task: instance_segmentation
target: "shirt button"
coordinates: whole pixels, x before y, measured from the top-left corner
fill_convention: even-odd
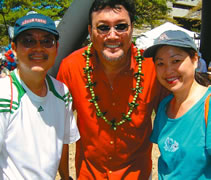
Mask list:
[[[112,172],[110,169],[109,173],[111,174]]]
[[[110,155],[109,160],[112,160],[112,157]]]
[[[110,141],[110,144],[113,145],[114,143],[114,141]]]
[[[114,101],[112,104],[112,106],[115,106],[116,105]]]

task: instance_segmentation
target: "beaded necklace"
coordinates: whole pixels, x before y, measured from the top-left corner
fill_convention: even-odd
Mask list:
[[[139,93],[143,93],[142,92],[143,87],[140,86],[141,78],[141,76],[145,76],[144,75],[141,70],[142,70],[142,62],[144,59],[141,55],[141,54],[140,50],[137,50],[137,56],[135,56],[136,60],[138,64],[138,72],[135,73],[134,76],[136,79],[136,87],[131,89],[135,92],[132,102],[128,102],[129,108],[129,109],[127,113],[122,113],[122,117],[120,121],[118,122],[114,119],[113,118],[110,122],[106,117],[106,112],[102,112],[98,104],[98,98],[95,94],[94,90],[94,86],[96,86],[96,82],[93,82],[91,78],[91,73],[93,70],[91,66],[90,65],[90,57],[92,56],[91,51],[92,44],[91,42],[88,46],[88,48],[83,54],[86,60],[86,67],[82,69],[84,69],[84,74],[86,75],[87,81],[86,88],[89,89],[90,95],[91,93],[91,98],[88,102],[93,103],[96,109],[96,113],[97,117],[102,119],[109,125],[110,125],[113,130],[117,130],[117,126],[119,126],[125,123],[125,122],[129,122],[133,119],[131,119],[131,115],[134,109],[139,105],[136,101]]]

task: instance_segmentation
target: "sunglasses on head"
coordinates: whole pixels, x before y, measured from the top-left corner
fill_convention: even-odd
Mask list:
[[[121,33],[126,32],[128,29],[129,25],[125,23],[121,23],[116,25],[115,24],[114,28],[116,32]],[[111,27],[107,25],[101,25],[97,26],[98,31],[103,34],[106,34],[110,31]]]
[[[41,47],[44,48],[52,48],[55,44],[56,41],[54,39],[50,38],[46,38],[42,39],[43,40],[37,40],[31,37],[22,37],[20,40],[20,42],[22,45],[23,46],[26,48],[33,48],[37,45],[38,41],[39,41]]]

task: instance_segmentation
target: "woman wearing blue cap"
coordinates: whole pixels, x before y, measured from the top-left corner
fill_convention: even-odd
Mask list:
[[[198,65],[198,58],[196,46],[191,37],[182,31],[166,31],[159,36],[155,41],[153,46],[149,47],[144,53],[144,57],[153,57],[158,79],[162,85],[172,92],[172,93],[161,102],[154,123],[154,128],[151,137],[151,141],[158,144],[161,155],[158,161],[158,173],[159,179],[172,179],[176,180],[187,179],[211,179],[211,108],[211,101],[209,97],[211,93],[211,88],[208,80],[202,80],[195,71]],[[205,119],[208,119],[207,124]]]

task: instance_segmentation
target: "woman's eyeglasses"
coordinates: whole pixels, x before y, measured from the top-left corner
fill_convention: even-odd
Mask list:
[[[37,45],[38,41],[39,41],[41,47],[44,48],[52,48],[55,44],[56,41],[55,40],[51,38],[47,38],[40,40],[35,40],[37,39],[26,37],[24,37],[20,39],[20,42],[22,45],[23,46],[26,48],[33,48]]]
[[[116,25],[112,28],[114,28],[116,32],[121,33],[126,32],[128,29],[129,25],[125,23],[121,23]],[[112,27],[111,27],[107,25],[100,25],[96,27],[98,28],[96,29],[100,32],[98,33],[105,34],[109,33],[109,32]]]

